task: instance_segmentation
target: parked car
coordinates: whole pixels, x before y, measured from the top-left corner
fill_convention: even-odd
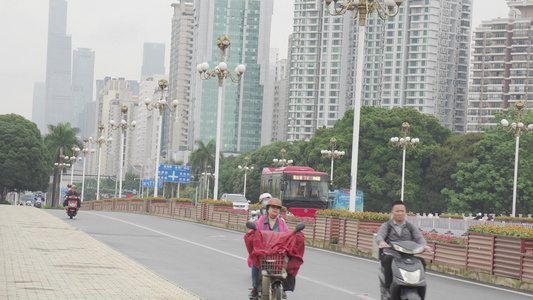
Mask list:
[[[221,198],[220,200],[227,201],[229,201],[233,203],[233,208],[235,209],[244,210],[248,210],[249,202],[244,195],[240,194],[234,194],[224,193]]]

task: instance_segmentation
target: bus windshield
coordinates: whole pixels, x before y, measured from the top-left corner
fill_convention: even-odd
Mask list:
[[[285,192],[284,198],[287,199],[310,198],[318,198],[326,200],[328,195],[328,189],[327,182],[319,181],[290,181],[287,185]]]

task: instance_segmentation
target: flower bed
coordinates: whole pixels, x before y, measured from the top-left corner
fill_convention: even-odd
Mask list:
[[[520,226],[499,226],[487,224],[486,223],[480,225],[470,226],[468,229],[469,232],[485,233],[492,234],[507,236],[519,237],[524,238],[533,238],[533,229]]]
[[[184,198],[172,198],[168,200],[176,203],[176,205],[185,206],[192,206],[193,202],[192,199]]]
[[[385,214],[373,212],[352,212],[345,210],[331,209],[326,210],[321,210],[317,211],[316,215],[326,216],[330,216],[346,218],[350,218],[363,220],[386,221],[390,220],[390,214]]]
[[[197,203],[207,204],[211,204],[215,206],[233,206],[233,203],[229,201],[218,200],[208,199],[202,199],[197,201],[199,202]]]
[[[433,233],[426,232],[422,232],[422,234],[427,241],[431,241],[436,242],[449,244],[466,245],[469,239],[465,238],[458,237],[446,235],[440,235]]]
[[[311,217],[296,216],[292,216],[286,215],[288,216],[284,216],[283,219],[288,222],[292,222],[310,224],[315,224],[315,218]]]
[[[231,210],[220,208],[214,208],[213,211],[215,212],[219,212],[232,213],[246,215],[248,214],[248,211],[246,210],[230,209]]]

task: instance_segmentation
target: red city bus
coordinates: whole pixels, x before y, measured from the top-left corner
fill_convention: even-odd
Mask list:
[[[280,199],[289,212],[296,216],[307,216],[314,217],[317,210],[328,209],[328,189],[329,177],[328,173],[314,171],[311,167],[288,166],[277,168],[264,168],[262,172],[261,185],[261,193],[267,192]]]

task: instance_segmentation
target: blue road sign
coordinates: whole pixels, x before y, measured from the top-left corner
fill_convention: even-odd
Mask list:
[[[155,187],[155,180],[147,179],[143,179],[142,182],[142,187],[153,188]],[[158,188],[162,188],[162,181],[159,181],[158,179]]]
[[[162,181],[167,182],[190,183],[191,171],[191,166],[160,164],[158,171],[159,179]]]

